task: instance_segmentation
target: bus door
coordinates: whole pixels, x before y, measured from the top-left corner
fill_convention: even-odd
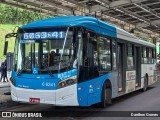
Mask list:
[[[99,76],[98,69],[98,63],[97,48],[97,43],[95,40],[94,42],[92,38],[89,38],[91,39],[87,42],[86,46],[86,50],[85,53],[84,62],[85,74],[88,73],[87,77],[88,75],[88,77],[85,78],[87,79],[91,79],[95,78]]]
[[[124,87],[126,83],[125,82],[125,81],[124,74],[125,76],[124,72],[125,74],[124,67],[124,62],[125,64],[124,60],[125,61],[124,57],[125,59],[124,52],[125,54],[124,49],[124,44],[120,43],[118,43],[117,46],[117,60],[118,64],[117,62],[118,68],[118,88],[119,92],[125,91],[124,90],[125,88]]]
[[[98,61],[97,48],[97,44],[96,37],[93,37],[94,34],[90,34],[88,33],[89,34],[83,42],[83,54],[82,52],[83,58],[83,66],[80,66],[79,78],[79,82],[80,80],[81,82],[93,79],[99,76],[98,67]],[[90,36],[92,35],[92,37]]]
[[[135,46],[135,65],[136,69],[135,67],[136,71],[136,87],[140,87],[141,85],[141,50],[139,46]]]

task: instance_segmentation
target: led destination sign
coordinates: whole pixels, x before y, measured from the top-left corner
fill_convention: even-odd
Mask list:
[[[23,35],[23,39],[27,40],[36,39],[46,39],[50,38],[51,39],[61,39],[65,38],[65,32],[61,31],[54,31],[52,32],[40,32],[28,33],[24,33]]]

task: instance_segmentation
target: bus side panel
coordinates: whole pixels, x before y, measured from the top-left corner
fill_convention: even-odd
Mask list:
[[[101,102],[101,94],[103,85],[105,81],[106,80],[113,79],[113,78],[115,79],[114,83],[114,85],[116,80],[113,76],[110,75],[114,73],[110,73],[105,75],[104,75],[100,77],[78,84],[77,88],[78,92],[77,90],[78,96],[78,100],[79,106],[89,106],[93,104]],[[113,92],[113,96],[116,96],[115,93],[116,92]]]
[[[88,104],[88,100],[88,98],[89,100],[92,95],[89,96],[89,94],[96,94],[100,93],[101,83],[103,81],[98,78],[84,82],[81,83],[77,85],[77,89],[78,97],[77,96],[78,100],[79,106],[89,106]],[[94,104],[96,102],[95,99],[92,99],[92,103],[90,99],[89,102],[91,102],[91,104]],[[96,100],[99,101],[100,101],[100,96],[96,96]],[[98,88],[96,90],[96,84]]]
[[[111,72],[109,81],[110,80],[111,81],[112,89],[112,98],[114,98],[118,96],[118,72],[117,71],[112,71],[114,72]]]
[[[155,64],[142,64],[141,69],[142,70],[141,73],[142,73],[141,76],[141,88],[143,88],[144,84],[144,77],[147,72],[148,75],[148,85],[152,85],[155,81],[156,82],[154,79],[154,71],[156,68],[155,69]]]
[[[155,81],[156,82],[154,79],[154,70],[156,69],[155,65],[156,66],[155,64],[149,64],[148,67],[148,85],[152,85]]]

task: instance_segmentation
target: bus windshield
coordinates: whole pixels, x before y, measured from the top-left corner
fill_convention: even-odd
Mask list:
[[[25,31],[25,33],[19,33],[19,36],[16,43],[15,60],[14,66],[17,71],[21,71],[23,73],[33,73],[33,69],[37,68],[36,69],[38,72],[38,74],[50,72],[52,73],[56,73],[68,70],[72,68],[72,65],[74,61],[73,54],[74,54],[73,49],[73,44],[74,46],[73,39],[73,31],[69,29],[69,27],[64,30],[59,29],[55,31],[54,30],[47,32],[31,32]]]

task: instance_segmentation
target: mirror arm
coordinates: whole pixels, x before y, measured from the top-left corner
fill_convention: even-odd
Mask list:
[[[5,35],[5,40],[7,38],[16,37],[17,35],[17,33],[10,33]]]

